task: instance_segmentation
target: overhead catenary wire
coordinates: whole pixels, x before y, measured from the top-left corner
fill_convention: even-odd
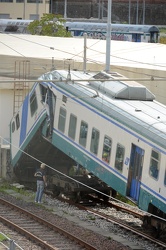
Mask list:
[[[132,81],[166,81],[166,77],[162,77],[158,78],[151,77],[149,78],[121,78],[105,79],[73,79],[67,80],[69,79],[63,80],[50,80],[52,79],[46,80],[42,79],[42,80],[37,79],[33,79],[29,80],[28,79],[22,80],[18,79],[8,80],[0,80],[0,83],[4,83],[19,82],[50,82],[62,82],[66,83],[83,82],[94,82],[98,81],[103,82],[119,81],[123,82]]]
[[[113,197],[111,197],[111,196],[101,192],[102,191],[96,190],[96,189],[85,184],[77,180],[76,180],[70,176],[67,175],[52,167],[44,162],[41,161],[35,157],[29,154],[23,150],[19,148],[12,143],[6,139],[4,138],[0,135],[0,139],[4,141],[10,145],[11,145],[18,150],[25,154],[29,157],[41,164],[42,163],[44,163],[46,166],[47,167],[52,170],[64,176],[65,177],[66,177],[71,180],[77,182],[77,183],[82,185],[88,188],[105,196],[112,199],[112,200],[120,203],[131,208],[133,208],[133,206],[117,199]],[[155,216],[154,217],[166,222],[166,219],[160,217],[152,214],[148,212],[142,210],[138,208],[138,210],[142,212],[147,215],[151,216]],[[1,147],[1,142],[0,145]]]
[[[73,59],[75,57],[81,57],[79,58],[83,59],[83,50],[82,50],[76,54],[72,53],[68,51],[61,50],[57,48],[32,41],[24,38],[9,34],[4,34],[6,35],[17,38],[18,39],[24,40],[24,41],[44,47],[50,49],[64,53],[71,56],[70,60],[71,59]],[[132,62],[138,64],[138,63],[151,66],[166,67],[163,65],[159,64],[142,62],[135,60],[133,60],[121,57],[116,56],[111,53],[111,58],[118,58],[127,62]],[[101,40],[95,40],[93,44],[91,46],[87,46],[87,49],[94,51],[100,55],[103,55],[105,52],[98,51],[92,48],[95,44],[100,43]],[[123,49],[116,52],[122,54],[122,52],[126,51],[126,53],[130,51],[134,51],[139,50],[139,47],[138,47],[133,50],[134,49],[130,49],[127,51]],[[87,62],[92,62],[98,64],[102,64],[101,62],[87,57]],[[147,50],[147,45],[146,46],[145,44],[144,49]],[[158,46],[162,47],[165,45],[160,45]],[[132,71],[136,73],[138,72]],[[12,50],[16,51],[15,49]],[[11,46],[10,49],[12,49]],[[24,55],[23,55],[24,57],[26,56]],[[77,37],[76,39],[78,39]]]

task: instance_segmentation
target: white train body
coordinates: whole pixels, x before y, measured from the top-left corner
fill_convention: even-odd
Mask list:
[[[44,75],[39,79],[44,81],[35,83],[32,89],[17,113],[13,117],[10,124],[11,132],[11,157],[13,168],[19,167],[24,168],[20,160],[23,154],[22,151],[33,152],[33,148],[31,148],[31,142],[37,132],[52,145],[74,160],[107,184],[114,190],[130,198],[137,203],[140,208],[146,211],[155,212],[159,209],[165,216],[166,210],[166,106],[159,103],[154,100],[154,95],[148,91],[145,87],[135,82],[120,81],[121,76],[117,74],[106,74],[104,71],[97,74],[87,74],[75,71],[70,72],[71,79],[77,81],[66,80],[68,76],[68,72],[61,70],[57,70]],[[44,151],[41,152],[44,158]],[[35,142],[39,145],[39,140]],[[45,81],[50,79],[49,83]],[[83,79],[87,80],[82,82]]]
[[[150,25],[144,25],[124,24],[111,24],[111,40],[127,41],[134,42],[141,42],[158,43],[159,39],[159,30],[156,26]],[[69,32],[70,31],[71,32],[73,36],[77,37],[78,36],[82,36],[85,32],[89,38],[100,39],[106,40],[107,28],[107,23],[91,22],[85,21],[87,22],[78,22],[74,21],[72,22],[66,22],[66,26]]]
[[[8,32],[8,33],[12,32],[13,33],[28,33],[28,32],[27,28],[28,26],[33,20],[29,20],[15,19],[0,19],[0,32],[4,33]]]

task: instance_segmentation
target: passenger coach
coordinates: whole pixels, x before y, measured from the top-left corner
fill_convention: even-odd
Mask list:
[[[165,218],[166,208],[166,106],[154,101],[155,97],[146,87],[134,82],[129,82],[120,75],[116,73],[110,73],[100,72],[96,74],[92,74],[75,71],[56,70],[41,76],[25,99],[22,106],[12,119],[10,124],[11,136],[11,162],[15,172],[19,178],[27,177],[29,173],[33,173],[35,162],[31,155],[45,163],[52,168],[62,171],[63,167],[60,167],[60,160],[57,151],[65,153],[61,160],[63,163],[66,155],[68,158],[65,168],[66,174],[70,166],[71,160],[73,160],[111,187],[113,192],[117,192],[129,198],[139,206],[142,210],[150,212]]]
[[[124,41],[137,42],[141,42],[158,43],[159,37],[159,30],[156,26],[150,25],[139,25],[119,24],[111,24],[111,39],[114,40]],[[72,21],[74,22],[66,22],[66,26],[67,30],[71,32],[73,36],[82,36],[85,32],[89,38],[100,39],[106,39],[107,27],[107,23],[83,22],[76,22]]]

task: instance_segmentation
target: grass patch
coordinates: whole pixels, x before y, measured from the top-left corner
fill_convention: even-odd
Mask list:
[[[0,233],[0,242],[2,242],[9,239],[6,238],[8,237],[6,237]]]
[[[117,194],[116,199],[127,204],[128,204],[132,206],[136,206],[133,202],[129,200],[125,197],[119,194]]]
[[[94,216],[90,215],[89,214],[88,219],[92,220],[96,220],[96,218]]]
[[[6,190],[12,190],[17,193],[27,196],[29,196],[29,192],[23,188],[18,188],[12,185],[11,184],[11,183],[3,181],[5,182],[1,183],[0,188],[0,192],[5,193],[6,193]]]

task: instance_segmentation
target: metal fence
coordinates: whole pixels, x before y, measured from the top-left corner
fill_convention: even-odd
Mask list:
[[[0,250],[2,245],[3,249],[12,250],[18,250],[16,249],[25,250],[19,246],[15,241],[11,239],[7,236],[1,232],[0,233],[0,237],[2,237],[2,238],[0,242]]]

